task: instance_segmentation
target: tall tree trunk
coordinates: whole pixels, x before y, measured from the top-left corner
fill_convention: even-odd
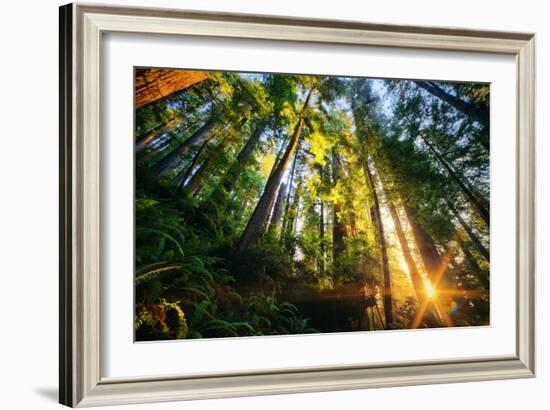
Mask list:
[[[300,118],[294,132],[293,137],[289,143],[287,150],[273,173],[267,182],[263,193],[243,233],[239,246],[239,251],[243,251],[256,243],[265,231],[269,214],[271,210],[275,195],[285,172],[291,157],[297,148],[300,138],[304,120]]]
[[[319,226],[320,248],[320,259],[319,270],[321,275],[323,275],[325,271],[325,232],[324,209],[324,204],[322,200],[320,201],[319,220]]]
[[[404,205],[405,212],[414,237],[415,242],[432,287],[436,292],[436,296],[433,300],[436,308],[441,318],[446,326],[453,326],[452,321],[448,313],[453,301],[453,297],[449,292],[450,288],[446,272],[448,262],[450,254],[445,256],[445,261],[442,260],[431,237],[417,220],[417,214],[415,209],[408,206]],[[417,316],[416,320],[423,317]],[[439,302],[443,302],[443,307]]]
[[[192,146],[202,143],[213,138],[217,133],[210,135],[217,123],[214,119],[211,119],[203,125],[192,135],[175,148],[172,152],[155,164],[154,169],[159,175],[163,175],[173,168],[180,161],[181,155],[187,153]]]
[[[197,104],[190,105],[186,104],[184,108],[183,108],[164,122],[136,137],[135,147],[135,151],[139,152],[147,146],[155,141],[160,137],[164,135],[173,128],[178,127],[180,132],[185,132],[190,128],[195,125],[195,121],[186,121],[184,125],[183,120],[190,111],[205,107],[206,105],[213,104],[212,100],[205,103],[204,101]],[[194,93],[198,95],[202,98],[205,98],[197,91]]]
[[[319,197],[319,274],[324,275],[325,271],[325,256],[326,252],[325,239],[325,204],[321,194]],[[324,165],[319,165],[319,170],[320,190],[325,190],[326,174],[326,169]]]
[[[152,157],[159,156],[165,150],[169,148],[171,139],[171,136],[165,134],[170,130],[166,130],[168,131],[160,133],[156,136],[145,146],[151,149],[148,154]],[[184,123],[186,124],[181,123],[179,124],[174,124],[174,127],[177,127],[177,134],[183,134],[187,132],[196,126],[196,124]]]
[[[337,259],[342,254],[345,249],[345,244],[344,239],[346,232],[345,224],[343,223],[341,214],[342,207],[342,203],[340,201],[333,203],[333,224],[332,228],[333,246],[333,259]],[[340,159],[333,150],[332,155],[333,186],[336,186],[341,177],[341,166]]]
[[[291,223],[289,227],[289,234],[295,238],[297,228],[299,208],[300,206],[301,196],[303,188],[303,178],[298,182],[300,182],[299,190],[297,190],[296,195],[293,200],[293,213]],[[293,256],[295,250],[293,247],[292,252]]]
[[[453,298],[448,293],[450,288],[446,274],[447,263],[444,263],[439,253],[431,236],[426,232],[422,226],[417,220],[417,213],[415,209],[408,206],[404,205],[405,212],[410,226],[426,272],[433,288],[436,290],[440,300],[443,301],[447,310],[451,304]],[[447,311],[440,312],[446,322],[445,317],[448,317]]]
[[[183,187],[183,192],[187,195],[191,197],[197,195],[202,186],[204,180],[211,172],[213,166],[215,162],[219,157],[223,150],[223,146],[221,142],[218,146],[214,147],[212,151],[203,162],[200,167],[198,171],[196,171],[190,179],[188,183]]]
[[[354,237],[356,237],[358,233],[357,226],[357,217],[353,204],[349,204],[351,209],[347,209],[350,211],[349,216],[349,233]],[[352,187],[348,184],[347,186],[346,184],[346,192],[351,198],[355,195]],[[348,172],[351,176],[351,167],[348,163]]]
[[[269,226],[271,230],[275,231],[281,219],[283,209],[284,199],[285,201],[287,187],[285,183],[282,183],[277,196],[273,210]]]
[[[303,188],[304,178],[299,178],[292,198],[291,205],[285,211],[285,216],[283,228],[284,232],[281,233],[281,241],[283,243],[293,235],[295,231],[298,211],[300,201]],[[288,249],[293,253],[295,249]],[[286,243],[287,247],[289,244],[287,241]]]
[[[284,140],[281,145],[277,150],[277,152],[270,172],[269,177],[271,177],[277,168],[277,166],[284,153],[286,150],[286,146],[285,145],[286,139],[285,137],[285,141]]]
[[[294,181],[296,166],[298,158],[299,151],[297,151],[294,157],[293,163],[289,177],[288,187],[286,199],[285,204],[285,208],[282,226],[280,240],[282,241],[287,230],[288,219],[290,214],[289,212],[291,205],[291,199],[292,189]]]
[[[419,271],[416,263],[413,257],[404,232],[402,226],[399,215],[395,206],[391,201],[388,206],[395,228],[403,255],[406,262],[416,295],[420,306],[425,305],[426,313],[423,317],[436,324],[439,326],[443,324],[437,314],[436,307],[430,304],[428,296],[426,292],[426,287],[423,279]]]
[[[158,137],[164,134],[174,127],[178,125],[181,121],[181,116],[174,116],[169,119],[163,123],[157,126],[146,133],[137,137],[135,143],[135,151],[138,152],[145,148],[146,146]]]
[[[190,196],[195,196],[200,189],[202,181],[207,175],[214,162],[219,158],[225,147],[225,143],[228,139],[228,135],[226,134],[205,160],[198,171],[193,175],[185,187],[183,185],[195,167],[197,161],[205,147],[218,137],[222,130],[226,130],[230,133],[236,129],[230,130],[228,125],[205,141],[204,141],[200,148],[197,152],[191,164],[186,171],[185,176],[178,181],[181,189]],[[244,117],[236,127],[238,131],[246,122],[248,120]]]
[[[277,169],[279,162],[282,157],[284,152],[286,151],[284,145],[280,145],[282,146],[277,150],[277,153],[269,174],[268,180],[269,180]],[[274,195],[274,200],[269,207],[267,211],[268,216],[273,214],[273,210],[275,206],[275,198],[279,197],[280,190],[280,186],[276,191]],[[294,153],[294,157],[295,159],[298,155],[299,151],[299,147],[298,147],[295,154]],[[285,218],[286,216],[286,211],[288,210],[285,210]],[[284,219],[283,222],[284,224]]]
[[[422,140],[424,141],[430,150],[448,172],[450,176],[454,179],[469,200],[477,210],[480,216],[489,228],[490,224],[490,214],[488,202],[479,194],[476,195],[471,188],[464,183],[451,166],[447,163],[433,146],[425,137],[421,135]]]
[[[481,243],[481,241],[465,221],[457,210],[452,204],[451,202],[446,200],[446,203],[448,207],[457,219],[472,241],[480,253],[490,263],[490,253],[488,249]]]
[[[282,145],[281,147],[278,151],[272,167],[270,173],[269,177],[268,179],[272,177],[273,173],[277,170],[277,167],[282,156],[285,151]],[[269,208],[267,212],[267,216],[272,215],[276,200],[278,197],[280,191],[280,187],[278,187],[274,195],[274,199]],[[294,156],[296,158],[299,152],[299,147],[298,147]]]
[[[264,123],[256,124],[256,127],[244,146],[239,153],[235,161],[223,178],[223,188],[227,194],[232,192],[238,180],[241,173],[251,161],[253,153],[257,146],[261,136],[266,128]]]
[[[438,251],[431,237],[417,221],[417,211],[413,208],[407,205],[404,205],[405,212],[415,240],[418,249],[427,274],[434,288],[438,285],[433,281],[439,281],[438,272],[442,265],[442,261]]]
[[[190,164],[185,168],[181,170],[171,183],[181,189],[182,189],[185,183],[190,176],[197,165],[202,154],[210,142],[210,139],[206,139],[208,140],[204,141],[194,155],[192,160]]]
[[[364,171],[366,175],[368,184],[371,190],[373,199],[373,206],[371,210],[377,232],[382,261],[382,267],[384,279],[384,310],[386,326],[387,330],[393,328],[393,309],[392,302],[391,279],[389,269],[388,255],[383,223],[380,210],[380,206],[377,192],[375,182],[368,163],[368,152],[365,146],[363,147],[364,153],[363,163]]]
[[[468,264],[484,288],[488,290],[489,288],[489,277],[481,268],[468,248],[465,242],[461,240],[459,240],[462,251]]]
[[[417,297],[420,303],[424,303],[427,297],[424,283],[413,257],[400,221],[398,213],[394,204],[391,201],[388,206],[390,211],[403,255],[406,262]]]
[[[243,251],[257,243],[263,233],[265,233],[269,215],[275,198],[275,195],[280,185],[285,172],[291,159],[298,147],[304,123],[304,118],[302,114],[309,104],[313,89],[311,89],[306,98],[302,112],[295,127],[293,135],[289,142],[285,153],[279,162],[276,168],[267,181],[265,189],[241,237],[238,249],[239,253]]]
[[[430,93],[453,107],[464,114],[468,116],[482,125],[488,128],[490,120],[489,108],[472,103],[466,102],[455,96],[448,93],[437,85],[436,83],[429,81],[415,81],[416,84]]]
[[[365,112],[361,109],[361,105],[368,106],[371,102],[367,93],[356,93],[351,102],[352,110],[356,127],[362,135],[362,139],[356,131],[360,148],[361,160],[367,184],[372,192],[373,202],[371,209],[371,214],[378,238],[382,262],[382,268],[384,280],[384,309],[386,328],[390,330],[393,326],[393,309],[392,302],[391,281],[384,229],[376,187],[373,176],[370,169],[369,162],[368,140],[372,137],[372,128],[366,120],[365,116]]]
[[[168,96],[175,92],[188,88],[207,79],[211,75],[207,72],[180,70],[170,70],[153,68],[151,69],[136,69],[135,76],[135,105],[136,109]]]
[[[319,198],[319,228],[320,250],[319,272],[322,276],[325,271],[325,256],[326,252],[325,239],[325,206],[322,198]],[[325,171],[325,166],[321,165],[319,169],[321,189],[324,189],[325,185],[325,180],[326,176]]]

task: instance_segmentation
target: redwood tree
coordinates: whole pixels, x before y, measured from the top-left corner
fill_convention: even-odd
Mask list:
[[[312,87],[308,93],[293,133],[285,152],[274,171],[269,178],[267,182],[263,193],[240,239],[238,250],[241,252],[256,244],[266,229],[270,212],[277,192],[285,172],[290,162],[298,147],[305,120],[304,114],[309,105],[313,89]]]
[[[170,95],[175,92],[188,88],[207,79],[211,74],[208,72],[183,70],[171,70],[152,68],[146,69],[136,69],[135,78],[135,102],[136,108],[139,108]]]
[[[212,133],[218,123],[213,117],[197,129],[194,134],[181,143],[165,157],[154,165],[154,170],[161,175],[166,173],[173,169],[181,159],[182,155],[186,153],[195,145],[201,144],[208,140],[210,140],[215,137],[218,133]]]

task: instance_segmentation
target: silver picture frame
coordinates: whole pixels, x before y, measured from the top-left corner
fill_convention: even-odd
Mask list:
[[[531,377],[535,375],[535,191],[535,34],[394,25],[282,17],[82,4],[70,4],[60,7],[60,395],[60,403],[74,407],[305,392]],[[158,376],[110,380],[101,378],[100,319],[100,223],[102,216],[100,212],[100,131],[101,57],[102,35],[109,32],[122,32],[277,40],[322,43],[508,54],[515,57],[517,77],[516,230],[516,348],[515,355],[386,364],[326,366],[243,373],[215,373],[202,375],[163,378]]]

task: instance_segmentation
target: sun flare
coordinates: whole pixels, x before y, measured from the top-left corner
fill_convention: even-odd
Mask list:
[[[429,299],[433,298],[436,294],[436,289],[431,285],[432,284],[428,281],[425,282],[426,293]]]

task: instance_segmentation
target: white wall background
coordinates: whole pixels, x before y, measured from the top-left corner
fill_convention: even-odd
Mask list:
[[[3,3],[0,27],[2,49],[0,67],[0,258],[0,407],[7,409],[61,409],[57,402],[57,324],[58,306],[57,273],[58,141],[57,137],[58,49],[58,6],[63,3],[56,0],[29,0]],[[544,313],[550,309],[550,302],[545,291],[550,285],[547,251],[550,241],[543,235],[550,228],[548,213],[550,190],[544,177],[550,172],[550,162],[544,160],[550,153],[545,137],[550,133],[550,119],[544,115],[550,105],[550,92],[547,88],[550,52],[550,27],[545,2],[540,0],[504,1],[457,0],[446,2],[431,0],[399,0],[375,1],[266,0],[253,2],[245,0],[132,0],[132,5],[153,6],[359,20],[398,24],[430,25],[537,32],[537,100],[538,204],[537,317],[538,375],[536,379],[337,392],[133,406],[127,409],[225,409],[336,408],[377,408],[443,409],[512,408],[547,409],[550,405],[550,324]],[[109,1],[118,4],[129,4],[121,1]]]

